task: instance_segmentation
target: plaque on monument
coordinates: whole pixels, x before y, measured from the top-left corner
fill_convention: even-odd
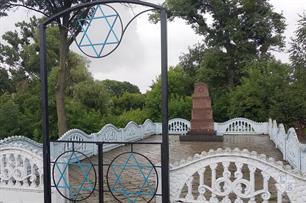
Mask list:
[[[183,141],[222,141],[224,137],[216,136],[214,129],[214,123],[210,97],[207,84],[203,83],[197,83],[196,85],[195,83],[194,93],[192,96],[192,109],[191,130],[186,134],[188,135],[180,136],[180,140]]]

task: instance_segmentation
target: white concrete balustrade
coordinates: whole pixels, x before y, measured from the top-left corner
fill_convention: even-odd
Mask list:
[[[43,202],[43,166],[42,149],[42,145],[25,137],[19,136],[14,136],[0,141],[0,202],[7,203],[39,203]],[[63,198],[62,198],[57,194],[53,192],[52,195],[55,203],[63,202]]]
[[[215,151],[213,150],[199,154],[187,160],[182,160],[173,164],[170,170],[170,198],[172,203],[178,202],[199,203],[229,203],[233,202],[238,203],[246,202],[251,203],[256,203],[258,202],[267,203],[274,199],[274,202],[281,203],[289,201],[292,203],[306,203],[306,176],[297,171],[292,169],[289,165],[285,166],[281,161],[276,162],[273,158],[268,158],[263,154],[257,154],[257,152],[249,152],[248,150],[230,149],[219,149]]]
[[[190,128],[191,126],[190,121],[189,121],[185,119],[179,118],[176,118],[169,120],[168,125],[169,134],[175,134],[186,135],[189,130],[190,132]]]
[[[268,126],[268,132],[271,140],[274,142],[276,147],[281,151],[283,155],[283,159],[289,162],[289,164],[295,168],[296,168],[303,172],[306,172],[306,144],[301,143],[298,138],[298,137],[294,128],[289,128],[287,133],[283,124],[277,124],[276,120],[269,119]]]
[[[284,165],[280,162],[275,162],[272,158],[268,159],[263,155],[259,155],[255,152],[225,149],[214,151],[204,152],[200,155],[196,155],[192,158],[174,164],[170,170],[171,192],[171,202],[218,202],[216,198],[222,199],[222,203],[230,203],[232,197],[228,194],[235,194],[236,202],[243,202],[242,200],[248,199],[248,203],[262,202],[267,203],[271,197],[276,197],[278,203],[288,198],[293,203],[306,203],[306,180],[302,173],[306,173],[306,145],[299,142],[295,129],[291,127],[287,132],[283,124],[279,124],[271,119],[267,122],[259,123],[243,118],[235,118],[223,123],[215,123],[214,127],[218,136],[235,135],[256,135],[267,134],[282,153],[284,158],[294,169]],[[42,145],[28,138],[19,135],[0,140],[0,203],[34,203],[42,202],[43,196],[43,186]],[[110,124],[105,125],[99,132],[88,134],[78,129],[70,130],[58,139],[60,140],[74,141],[130,142],[138,141],[153,135],[162,133],[162,123],[155,123],[148,119],[141,126],[131,121],[122,129]],[[62,153],[74,149],[81,152],[90,157],[97,154],[97,145],[89,143],[75,143],[73,147],[72,143],[51,143],[52,161]],[[186,135],[190,129],[190,121],[183,119],[178,118],[169,120],[169,134]],[[103,147],[104,153],[122,145],[119,144],[105,144]],[[65,202],[54,189],[52,193],[55,203]],[[254,186],[255,179],[259,174],[262,184],[260,188]],[[272,191],[268,190],[272,181],[276,189]],[[221,176],[216,172],[222,168]],[[247,176],[243,173],[247,171]]]
[[[256,122],[249,119],[243,118],[235,118],[228,121],[221,123],[214,123],[214,128],[218,136],[219,135],[241,135],[246,134],[250,135],[255,134],[253,135],[264,134],[268,134],[268,122]]]

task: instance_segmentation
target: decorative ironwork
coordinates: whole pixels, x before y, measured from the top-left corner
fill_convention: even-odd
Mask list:
[[[100,4],[92,7],[87,16],[87,17],[77,20],[79,27],[80,25],[81,31],[80,36],[75,39],[77,45],[82,52],[86,55],[90,57],[97,58],[101,58],[106,56],[113,52],[119,45],[123,35],[123,26],[121,18],[117,11],[112,7],[106,4],[102,5]]]
[[[55,161],[53,167],[52,174],[53,172],[53,178],[54,186],[60,194],[62,196],[67,199],[71,201],[81,201],[86,199],[90,197],[94,191],[96,187],[97,178],[95,169],[92,163],[84,153],[77,151],[66,151],[59,156]],[[80,177],[79,182],[75,180],[71,181],[68,180],[67,173],[70,167],[75,167],[75,170],[80,172]],[[80,161],[85,159],[87,161]]]
[[[51,162],[51,158],[49,131],[48,89],[48,84],[47,80],[48,76],[46,36],[46,29],[51,23],[60,22],[63,16],[75,13],[71,18],[76,18],[70,24],[74,27],[74,22],[82,26],[70,33],[82,47],[81,51],[87,56],[95,58],[101,58],[109,55],[118,47],[126,30],[133,20],[140,15],[151,10],[156,10],[160,13],[161,39],[161,57],[162,103],[162,130],[161,157],[162,189],[162,202],[169,202],[169,158],[168,123],[168,77],[167,33],[167,13],[165,8],[159,5],[153,4],[149,2],[138,0],[98,0],[81,3],[61,11],[43,21],[39,26],[40,36],[40,67],[42,118],[43,150],[43,167],[44,199],[44,203],[52,203],[51,182],[51,170],[50,166]],[[58,166],[59,162],[53,166],[53,180],[57,189],[61,195],[68,199],[75,201],[79,196],[80,191],[76,193],[71,193],[71,185],[64,181],[64,174],[68,167],[63,170]],[[137,14],[125,25],[124,29],[119,15],[117,11],[107,4],[116,4],[121,3],[125,3],[144,6],[151,8]],[[112,13],[105,13],[99,17],[108,25],[108,30],[106,30],[106,38],[102,38],[103,40],[93,43],[92,36],[88,35],[90,27],[94,21],[98,20],[93,13],[103,7],[110,9]],[[99,177],[99,203],[103,203],[104,199],[103,180]],[[78,15],[82,9],[88,10],[88,18],[84,18],[82,24],[82,18],[77,18]],[[76,35],[80,30],[84,32],[81,38],[92,41],[89,43],[78,41]],[[62,171],[59,182],[55,182],[54,172],[55,168]],[[120,36],[114,35],[116,26],[122,27]],[[103,154],[103,143],[97,143],[99,154]],[[62,189],[67,189],[69,192],[69,196],[65,197],[61,192]],[[103,169],[99,166],[99,176],[103,178]],[[87,53],[83,50],[88,46],[93,54]],[[63,164],[70,165],[74,161],[69,160]],[[124,144],[124,142],[113,142],[107,144]],[[63,182],[65,188],[59,189],[60,183]],[[103,155],[99,159],[99,163],[103,164]],[[114,21],[109,21],[110,17],[109,15],[113,15]],[[109,36],[116,38],[113,42]],[[72,143],[81,143],[76,141],[69,141]],[[88,175],[88,169],[83,173]],[[81,164],[80,160],[74,162]],[[89,142],[81,141],[84,143],[89,144]],[[92,193],[94,188],[90,187]],[[99,45],[105,48],[98,48]],[[101,7],[96,7],[101,4]],[[94,168],[92,167],[94,173],[95,174]],[[70,196],[74,197],[72,200]],[[81,169],[80,165],[77,166]]]
[[[134,152],[125,152],[115,157],[111,163],[108,168],[106,177],[109,190],[114,198],[120,202],[125,202],[132,203],[137,202],[140,200],[147,202],[150,202],[156,195],[158,184],[158,174],[156,169],[152,162],[145,156],[141,154]],[[131,180],[131,176],[133,176],[133,186],[131,189],[129,182]],[[135,188],[135,183],[139,184]]]

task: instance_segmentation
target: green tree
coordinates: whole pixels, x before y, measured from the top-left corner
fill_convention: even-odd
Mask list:
[[[290,55],[290,59],[294,72],[292,76],[294,79],[294,83],[293,83],[287,98],[290,102],[290,108],[287,104],[286,106],[289,112],[295,112],[294,115],[290,117],[290,121],[295,125],[298,130],[299,134],[304,134],[305,138],[306,132],[306,102],[305,104],[306,98],[306,11],[300,17],[298,21],[298,27],[295,33],[295,37],[291,41]]]
[[[190,96],[193,91],[193,84],[194,82],[192,78],[183,70],[181,66],[174,67],[170,68],[168,73],[169,83],[168,89],[169,93],[169,117],[173,118],[178,116],[183,118],[190,119],[191,105],[192,105]],[[151,90],[146,93],[145,108],[149,114],[149,118],[157,121],[161,119],[161,81],[159,77],[151,87]]]
[[[8,136],[15,135],[19,133],[20,133],[20,128],[19,119],[18,119],[20,115],[19,109],[18,107],[9,95],[2,95],[0,98],[0,123],[1,121],[0,130],[0,139],[4,138]]]
[[[137,86],[125,81],[123,82],[112,80],[110,80],[106,79],[108,80],[103,80],[102,83],[111,96],[120,96],[124,93],[126,92],[133,93],[140,93],[140,91],[138,87]]]
[[[85,9],[80,12],[71,12],[61,16],[56,22],[59,34],[57,38],[59,42],[58,44],[59,58],[59,72],[55,88],[56,106],[58,120],[58,124],[59,134],[62,134],[68,130],[65,108],[65,102],[64,102],[66,86],[66,79],[70,71],[69,70],[70,67],[67,62],[69,53],[69,46],[73,43],[75,34],[79,34],[80,28],[75,26],[75,20],[78,19],[78,16],[85,16],[89,13],[89,9]],[[4,16],[7,15],[7,12],[13,9],[17,8],[22,7],[26,9],[31,10],[40,14],[47,17],[51,16],[59,12],[69,8],[80,3],[89,2],[88,0],[47,0],[2,0],[0,6],[0,16]],[[73,33],[75,33],[71,35],[69,33],[69,29]]]
[[[179,17],[183,19],[192,26],[196,33],[203,36],[205,45],[209,48],[213,48],[215,53],[219,55],[223,62],[221,67],[226,75],[228,86],[232,87],[240,82],[243,67],[251,60],[257,57],[265,56],[269,55],[269,51],[274,49],[283,47],[283,34],[285,27],[285,18],[280,14],[274,12],[272,5],[266,0],[234,0],[230,1],[226,0],[196,0],[192,1],[178,0],[166,0],[164,4],[168,9],[170,18]],[[201,59],[205,60],[205,56]]]
[[[291,80],[290,75],[290,68],[287,64],[283,64],[279,61],[274,60],[262,60],[251,63],[247,68],[247,76],[242,78],[242,83],[231,91],[229,95],[230,103],[228,110],[230,117],[244,117],[259,121],[266,121],[270,116],[280,121],[285,121],[280,114],[284,115],[287,112],[281,112],[280,105],[289,106],[283,104],[287,102],[287,93],[290,87],[289,85]]]
[[[105,89],[103,84],[99,81],[87,80],[85,81],[84,81],[74,85],[73,89],[73,95],[75,100],[77,100],[88,108],[90,109],[94,109],[101,112],[102,114],[106,114],[108,112],[108,108],[110,103],[110,99],[108,94]]]
[[[299,69],[303,69],[301,70],[296,70],[299,71],[306,71],[306,12],[302,14],[304,15],[300,15],[300,19],[298,21],[298,27],[296,31],[295,32],[295,36],[291,41],[290,56],[290,60],[294,68]],[[296,77],[301,76],[298,72],[296,75]]]
[[[132,110],[139,109],[143,109],[145,104],[145,97],[143,94],[137,93],[133,93],[125,92],[120,96],[116,96],[112,97],[113,106],[113,110],[112,112],[117,115],[121,114],[122,112]]]
[[[0,94],[2,94],[6,92],[6,91],[10,91],[11,89],[10,80],[9,75],[7,70],[3,68],[0,68]]]

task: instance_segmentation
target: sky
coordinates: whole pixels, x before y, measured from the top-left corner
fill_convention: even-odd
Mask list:
[[[160,33],[159,24],[153,24],[148,21],[148,15],[142,15],[137,18],[129,27],[123,37],[120,46],[110,55],[104,58],[98,59],[89,58],[90,62],[89,70],[95,79],[101,80],[108,79],[123,81],[128,81],[138,86],[142,92],[146,92],[160,73]],[[202,41],[203,37],[196,35],[190,26],[180,19],[177,19],[172,22],[168,22],[168,62],[169,66],[175,66],[179,61],[179,56],[188,52],[188,47],[192,48],[194,44]],[[288,42],[293,35],[297,25],[298,15],[306,10],[306,0],[269,0],[277,12],[282,12],[286,19],[287,27],[285,33],[287,45],[285,51],[281,53],[273,53],[277,58],[284,62],[288,62],[288,53],[285,52],[289,47]],[[23,9],[19,9],[10,13],[8,17],[0,18],[0,36],[7,31],[15,29],[14,23],[29,19],[34,13]],[[136,7],[132,9],[125,7],[119,10],[124,25],[135,13],[142,9]],[[71,48],[78,53],[82,54],[74,43]],[[163,0],[146,0],[153,3],[161,3]]]

